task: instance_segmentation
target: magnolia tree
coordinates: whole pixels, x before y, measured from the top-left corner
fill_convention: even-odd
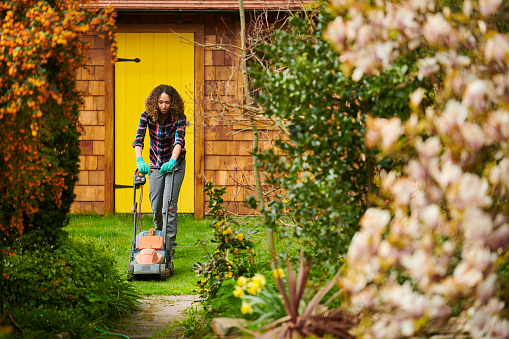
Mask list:
[[[509,187],[509,42],[506,26],[509,4],[500,0],[465,1],[461,4],[427,0],[357,2],[348,0],[333,0],[332,5],[338,18],[328,26],[327,37],[337,46],[344,72],[350,72],[354,80],[379,74],[384,69],[390,68],[395,59],[412,51],[420,51],[419,69],[414,76],[429,79],[434,85],[433,93],[418,89],[412,94],[409,104],[413,112],[410,120],[367,118],[365,143],[368,148],[378,147],[382,154],[403,160],[403,170],[380,174],[379,183],[382,199],[377,199],[379,206],[368,209],[361,220],[361,230],[354,236],[347,255],[347,271],[342,283],[349,296],[349,305],[365,314],[356,330],[361,337],[394,338],[430,333],[432,324],[443,324],[456,314],[461,316],[457,331],[467,331],[474,337],[509,338],[509,322],[499,315],[504,305],[497,297],[496,259],[506,251],[509,236],[507,195]],[[435,105],[423,107],[423,97],[434,98]]]

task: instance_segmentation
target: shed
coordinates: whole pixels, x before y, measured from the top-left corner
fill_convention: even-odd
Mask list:
[[[237,67],[239,60],[228,46],[240,46],[239,4],[236,0],[98,0],[97,6],[113,5],[116,12],[117,63],[112,63],[111,42],[93,34],[86,37],[90,43],[86,67],[79,70],[76,77],[78,89],[84,93],[84,102],[80,108],[80,119],[82,127],[79,181],[75,188],[76,198],[71,208],[71,213],[93,212],[103,214],[128,212],[132,205],[133,196],[132,181],[136,165],[132,144],[145,98],[156,85],[166,83],[176,88],[185,100],[187,117],[191,124],[186,133],[186,176],[180,195],[178,213],[193,213],[197,218],[204,215],[208,201],[203,191],[205,180],[211,180],[214,184],[227,187],[224,204],[230,213],[247,214],[252,212],[243,205],[246,195],[250,195],[241,184],[252,180],[253,161],[249,152],[252,146],[252,134],[238,126],[200,118],[219,108],[203,99],[215,89],[232,98],[240,98],[242,94],[241,79]],[[295,0],[244,0],[244,8],[247,14],[262,10],[273,14],[302,9],[303,2]],[[144,212],[149,212],[148,189],[144,190]],[[148,145],[143,152],[148,161]],[[267,131],[267,140],[271,139],[271,131]]]

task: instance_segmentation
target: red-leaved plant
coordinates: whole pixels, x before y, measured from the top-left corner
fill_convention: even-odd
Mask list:
[[[276,280],[278,289],[282,296],[286,310],[288,315],[273,322],[259,329],[256,337],[261,339],[270,338],[294,338],[307,337],[313,335],[321,337],[328,335],[332,335],[339,338],[355,338],[349,333],[349,329],[353,327],[355,323],[355,319],[339,308],[330,310],[326,307],[328,303],[337,297],[337,294],[333,296],[324,304],[320,304],[320,302],[336,283],[341,272],[340,271],[324,286],[320,289],[306,306],[303,311],[299,315],[299,307],[303,298],[307,280],[312,264],[312,259],[307,263],[302,255],[299,264],[299,268],[296,278],[289,260],[287,263],[288,285],[288,292],[285,287],[281,275],[276,275]],[[275,264],[276,270],[278,269],[277,261]]]

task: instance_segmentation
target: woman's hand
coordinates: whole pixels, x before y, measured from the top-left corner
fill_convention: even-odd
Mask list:
[[[170,160],[162,165],[159,172],[162,173],[171,172],[174,168],[176,164],[176,160],[172,159],[170,159]]]
[[[146,162],[144,161],[142,157],[137,157],[136,159],[137,163],[137,167],[139,172],[144,175],[148,174],[150,171],[150,169]]]

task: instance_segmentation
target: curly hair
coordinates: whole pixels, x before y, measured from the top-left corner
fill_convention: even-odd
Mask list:
[[[162,84],[153,89],[150,93],[145,100],[145,108],[147,116],[154,122],[161,122],[161,113],[159,109],[158,102],[159,98],[162,93],[166,93],[170,98],[170,106],[169,111],[170,117],[174,120],[180,116],[184,115],[184,104],[183,100],[179,94],[176,89],[171,86]]]

